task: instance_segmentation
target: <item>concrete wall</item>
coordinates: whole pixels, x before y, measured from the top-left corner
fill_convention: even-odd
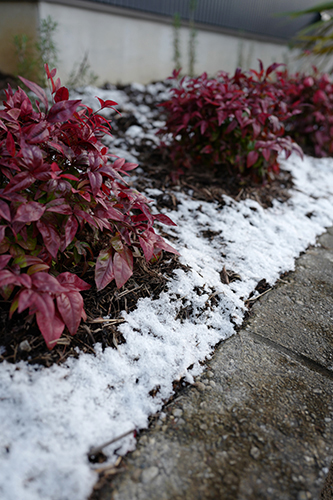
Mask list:
[[[38,4],[32,1],[30,2],[8,1],[6,2],[0,2],[0,70],[5,73],[14,74],[17,68],[16,55],[14,41],[14,36],[24,34],[34,39],[39,25]]]
[[[14,33],[24,30],[29,33],[36,29],[36,22],[49,16],[59,24],[54,38],[59,51],[58,73],[64,83],[75,66],[82,60],[87,52],[91,70],[99,76],[98,83],[127,83],[135,81],[144,83],[165,78],[171,74],[173,69],[173,31],[172,20],[142,14],[137,17],[135,13],[121,10],[102,4],[93,4],[79,0],[46,0],[35,2],[0,2],[0,21],[6,30],[0,25],[0,48],[6,40],[12,39]],[[286,57],[287,47],[282,44],[245,38],[211,30],[200,25],[196,40],[196,55],[195,72],[199,74],[205,71],[212,75],[221,69],[232,73],[241,62],[243,68],[258,67],[257,58],[262,59],[266,66],[274,61],[283,62]],[[184,72],[188,72],[188,50],[189,28],[185,24],[180,30],[182,61]],[[0,53],[0,69],[4,72],[13,72],[13,58],[6,57],[6,51],[2,49]]]

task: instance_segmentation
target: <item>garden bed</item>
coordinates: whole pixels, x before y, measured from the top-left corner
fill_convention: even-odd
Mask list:
[[[281,175],[265,186],[243,184],[212,171],[208,174],[195,170],[175,183],[171,182],[168,159],[156,151],[156,132],[161,126],[163,115],[154,104],[165,98],[167,88],[159,82],[146,87],[136,85],[123,89],[114,87],[107,89],[86,88],[72,97],[81,97],[86,104],[97,107],[96,97],[118,101],[122,117],[114,120],[113,138],[107,138],[107,144],[117,154],[141,166],[131,174],[130,182],[152,200],[152,210],[170,216],[177,226],[158,225],[158,230],[180,253],[179,258],[165,252],[163,258],[151,266],[138,262],[133,275],[124,287],[117,289],[113,284],[99,292],[85,292],[88,320],[74,337],[65,334],[51,353],[43,347],[42,337],[32,339],[33,330],[24,332],[19,328],[1,351],[3,361],[0,365],[0,419],[2,423],[0,450],[2,477],[0,493],[5,498],[45,499],[52,493],[56,500],[84,500],[88,497],[97,478],[98,465],[89,462],[90,450],[125,433],[129,435],[103,449],[106,465],[116,463],[118,457],[135,448],[134,432],[147,427],[150,415],[160,410],[173,393],[175,383],[191,383],[203,369],[205,361],[211,357],[217,344],[234,334],[242,323],[251,301],[293,267],[295,258],[333,221],[333,160],[292,156],[287,160],[281,159]],[[30,343],[31,352],[21,348],[24,341]],[[3,331],[9,326],[4,315]]]

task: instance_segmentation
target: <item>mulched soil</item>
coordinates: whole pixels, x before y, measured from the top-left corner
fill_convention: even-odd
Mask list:
[[[25,360],[32,364],[38,364],[48,367],[55,363],[59,364],[65,362],[68,357],[78,357],[81,351],[94,354],[94,346],[98,341],[104,347],[116,347],[125,341],[117,327],[123,321],[122,312],[134,310],[139,299],[145,297],[157,298],[167,287],[168,280],[172,277],[174,270],[181,267],[186,270],[186,266],[181,265],[177,256],[164,253],[160,260],[151,266],[142,259],[137,261],[133,276],[119,291],[113,282],[99,293],[93,285],[93,272],[87,272],[82,278],[93,286],[90,290],[82,293],[88,318],[87,323],[82,323],[75,337],[64,333],[56,346],[49,352],[34,320],[28,316],[15,314],[10,321],[8,316],[9,306],[6,302],[0,300],[0,362],[5,360],[12,363]],[[192,169],[174,183],[171,176],[172,166],[165,152],[152,148],[151,144],[143,143],[135,147],[139,154],[139,164],[145,173],[135,180],[135,188],[142,192],[149,188],[157,188],[163,193],[155,198],[157,212],[164,208],[177,210],[177,200],[174,192],[183,192],[195,199],[208,202],[217,201],[221,207],[225,204],[224,194],[238,200],[250,198],[255,200],[264,207],[270,207],[274,199],[285,201],[289,198],[288,190],[293,186],[292,179],[289,173],[283,172],[271,182],[261,185],[245,182],[238,178],[233,178],[225,171]],[[125,116],[116,122],[114,137],[124,136],[127,128],[136,121]],[[130,87],[122,87],[134,101],[137,96]],[[0,92],[6,80],[6,75],[0,75]],[[156,106],[149,95],[146,101],[152,108]],[[213,237],[207,231],[207,238]],[[107,315],[111,319],[104,319]]]

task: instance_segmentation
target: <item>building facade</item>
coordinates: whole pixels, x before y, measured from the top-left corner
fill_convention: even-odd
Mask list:
[[[98,84],[139,82],[144,83],[164,79],[170,75],[175,66],[174,57],[175,36],[179,37],[180,63],[185,74],[189,68],[189,42],[194,21],[195,33],[194,70],[197,75],[205,71],[211,75],[220,70],[232,72],[240,65],[244,68],[258,67],[257,59],[261,59],[266,67],[273,62],[287,62],[291,56],[288,50],[287,43],[297,30],[314,19],[308,16],[292,22],[287,16],[278,16],[279,12],[302,9],[318,3],[312,0],[215,0],[133,0],[64,0],[0,1],[0,71],[11,74],[17,73],[17,59],[13,42],[14,36],[23,34],[36,39],[41,20],[49,17],[58,25],[53,37],[58,53],[58,73],[64,83],[76,66],[86,57],[92,71],[98,76]],[[174,16],[179,13],[180,26],[176,32]]]

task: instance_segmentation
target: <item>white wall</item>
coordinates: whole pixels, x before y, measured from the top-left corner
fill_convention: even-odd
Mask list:
[[[73,67],[74,63],[82,59],[87,51],[91,68],[99,77],[99,82],[126,83],[137,81],[143,83],[166,78],[173,72],[173,23],[156,22],[72,7],[45,2],[41,2],[40,11],[41,18],[46,18],[49,14],[59,25],[56,41],[61,55],[59,70],[65,81]],[[196,58],[195,71],[198,75],[205,71],[212,75],[221,69],[233,73],[240,61],[240,52],[243,52],[243,67],[258,67],[257,58],[262,59],[266,66],[275,61],[283,62],[287,51],[284,45],[244,39],[237,37],[199,29],[196,39]],[[184,72],[188,71],[188,49],[189,29],[183,26],[180,31],[181,51],[181,62]]]
[[[73,5],[63,0],[42,0],[38,2],[0,2],[0,28],[6,24],[6,18],[10,19],[10,26],[15,18],[18,30],[19,23],[27,25],[26,19],[33,19],[37,5],[39,19],[45,19],[48,15],[59,24],[54,38],[59,51],[58,73],[64,83],[75,65],[80,63],[87,52],[91,69],[99,78],[98,83],[127,83],[135,81],[143,83],[166,78],[171,74],[174,66],[173,59],[173,30],[172,21],[164,20],[160,22],[131,15],[117,15],[114,8],[109,12],[105,4],[94,4],[72,0]],[[232,73],[241,61],[243,68],[258,67],[257,58],[261,59],[266,66],[275,61],[284,62],[287,48],[281,44],[246,39],[199,28],[196,40],[196,56],[195,71],[197,75],[205,71],[211,75],[222,69]],[[188,51],[189,29],[183,25],[180,33],[183,72],[188,72]],[[11,73],[13,64],[0,53],[0,70]],[[91,8],[80,8],[84,4]],[[15,5],[16,11],[9,11]],[[29,23],[33,28],[35,23]]]

